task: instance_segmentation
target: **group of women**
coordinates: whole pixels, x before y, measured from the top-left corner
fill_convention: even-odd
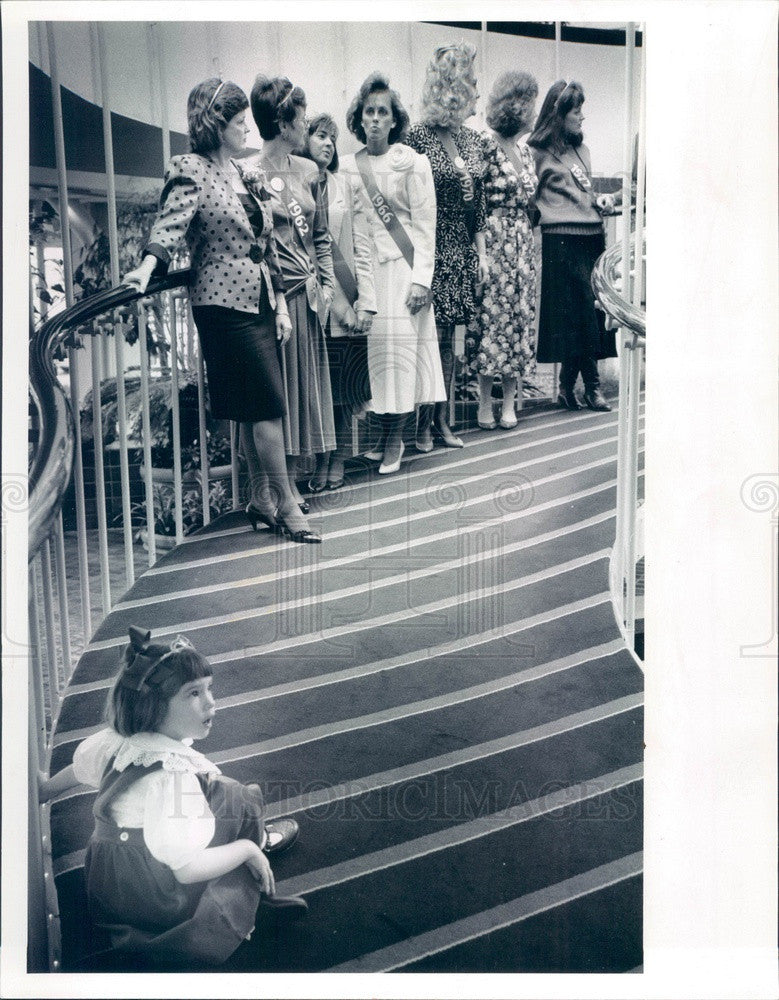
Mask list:
[[[500,76],[489,98],[485,135],[465,126],[477,103],[473,46],[463,43],[437,48],[429,65],[422,99],[422,120],[409,128],[409,116],[385,75],[371,73],[351,102],[345,121],[362,148],[338,160],[336,122],[326,113],[307,120],[305,93],[285,78],[257,77],[249,99],[237,85],[212,78],[193,88],[187,104],[191,152],[171,159],[158,212],[141,264],[123,279],[142,292],[185,238],[191,263],[190,299],[207,369],[212,415],[237,421],[251,489],[247,517],[300,542],[320,542],[307,522],[308,504],[297,489],[300,456],[317,456],[309,493],[340,488],[350,447],[352,417],[370,409],[376,416],[378,439],[366,457],[379,463],[380,475],[399,470],[406,424],[416,414],[415,447],[429,453],[436,438],[447,448],[464,446],[449,426],[447,397],[452,385],[455,325],[467,326],[468,363],[480,380],[479,427],[496,428],[491,392],[498,376],[502,383],[501,427],[514,427],[523,376],[531,373],[536,360],[561,362],[559,403],[569,409],[580,408],[573,387],[581,371],[588,407],[608,410],[598,384],[597,359],[616,353],[590,291],[591,267],[604,246],[602,215],[614,209],[608,198],[593,194],[589,155],[582,143],[581,85],[558,80],[548,93],[531,135],[538,85],[529,74],[512,71]],[[531,210],[538,213],[543,236],[542,295],[537,353],[534,349],[536,266]],[[245,156],[248,109],[264,142],[259,155]]]

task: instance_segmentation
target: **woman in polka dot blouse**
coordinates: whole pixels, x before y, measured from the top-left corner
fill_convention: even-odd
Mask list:
[[[246,511],[254,528],[259,521],[299,542],[319,542],[322,538],[311,531],[288,481],[282,420],[286,417],[286,398],[279,351],[290,338],[291,326],[264,179],[257,171],[246,171],[235,159],[245,149],[247,97],[237,85],[214,78],[197,85],[188,96],[188,122],[191,153],[173,157],[168,165],[158,213],[140,266],[125,276],[124,282],[144,292],[152,275],[166,270],[173,252],[185,238],[191,262],[190,298],[207,371],[212,415],[239,422],[242,448],[248,464],[252,499]]]
[[[292,335],[281,351],[288,412],[283,424],[291,490],[295,492],[298,457],[330,452],[336,447],[336,440],[328,357],[324,331],[334,293],[334,278],[331,244],[326,215],[318,198],[319,176],[317,167],[312,161],[294,154],[305,150],[307,138],[305,93],[285,78],[270,79],[261,75],[256,78],[250,97],[252,114],[264,144],[255,164],[267,177],[275,235],[292,326]],[[304,512],[308,505],[296,494]]]

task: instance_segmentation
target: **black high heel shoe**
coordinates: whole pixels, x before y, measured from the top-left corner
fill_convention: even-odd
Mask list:
[[[311,509],[309,503],[304,500],[298,504],[302,514],[304,515],[308,515]]]
[[[253,531],[257,531],[257,526],[260,522],[267,526],[273,532],[278,532],[282,529],[278,521],[278,512],[274,515],[269,515],[257,508],[250,502],[246,508],[246,513],[251,525]]]
[[[317,544],[322,543],[322,537],[318,534],[308,529],[303,529],[295,530],[289,527],[286,522],[283,514],[279,511],[277,514],[278,529],[281,534],[287,536],[293,541],[298,543]]]
[[[577,411],[582,408],[573,390],[573,389],[566,390],[560,389],[558,396],[558,405],[571,411]]]

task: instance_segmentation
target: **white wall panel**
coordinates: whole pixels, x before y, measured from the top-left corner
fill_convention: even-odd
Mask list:
[[[287,76],[307,92],[309,112],[330,111],[343,131],[340,146],[345,153],[357,147],[345,130],[345,112],[360,83],[373,70],[386,72],[414,121],[418,118],[426,66],[436,46],[467,39],[482,50],[482,32],[414,22],[323,21],[267,22],[223,21],[160,22],[151,27],[145,22],[104,22],[113,111],[157,124],[160,120],[160,100],[153,68],[153,34],[159,35],[170,128],[186,132],[186,98],[193,84],[221,73],[249,91],[257,73]],[[562,43],[561,70],[564,77],[578,79],[585,88],[586,140],[591,147],[596,173],[616,173],[622,169],[624,114],[624,47]],[[554,42],[489,32],[486,36],[486,52],[477,56],[477,75],[485,67],[479,86],[481,97],[471,126],[482,127],[486,97],[497,76],[506,69],[525,69],[538,78],[541,100],[554,79]],[[97,100],[88,22],[56,22],[54,27],[62,84],[90,100]],[[30,25],[30,59],[46,71],[49,61],[35,23]],[[639,49],[636,60],[635,104],[638,100]],[[253,127],[248,143],[258,146],[259,138]]]

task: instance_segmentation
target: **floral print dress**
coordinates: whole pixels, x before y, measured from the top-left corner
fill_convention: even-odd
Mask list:
[[[485,228],[485,214],[481,136],[474,130],[463,125],[452,135],[453,143],[472,178],[474,188],[473,219],[469,221],[460,181],[455,167],[432,127],[418,122],[409,129],[405,143],[430,160],[435,187],[437,213],[435,267],[432,283],[433,303],[436,323],[440,326],[470,323],[478,314],[475,291],[478,271],[478,257],[473,235]]]
[[[519,174],[510,159],[492,136],[487,134],[482,136],[483,153],[486,164],[485,189],[487,206],[486,249],[491,275],[485,285],[478,318],[469,324],[466,339],[466,351],[471,371],[487,376],[519,377],[532,374],[535,369],[534,325],[536,302],[536,265],[533,233],[527,209],[537,187],[533,156],[525,143],[515,147],[523,169]]]

